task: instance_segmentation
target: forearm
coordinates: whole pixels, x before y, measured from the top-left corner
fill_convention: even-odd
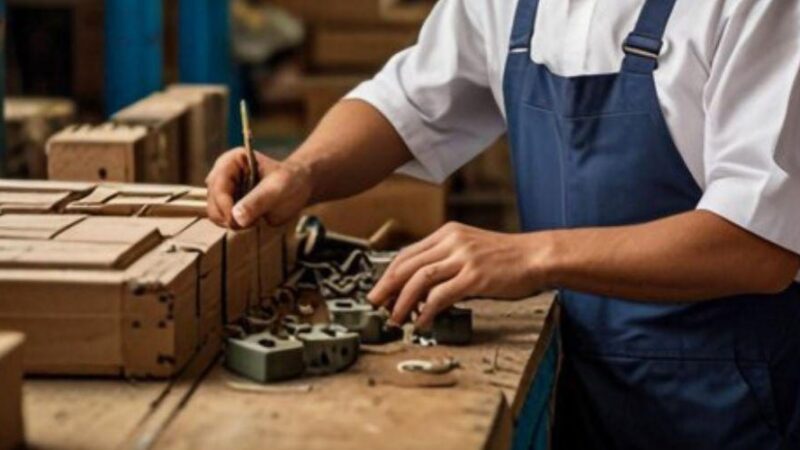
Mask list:
[[[304,166],[309,173],[312,184],[311,202],[315,203],[354,195],[371,187],[390,175],[394,170],[412,159],[412,155],[403,141],[394,128],[379,111],[367,103],[359,100],[344,100],[335,105],[327,114],[305,142],[287,161]]]
[[[579,229],[548,232],[544,235],[531,235],[533,239],[543,239],[548,250],[539,254],[533,264],[546,272],[547,283],[551,286],[615,297],[657,301],[694,301],[748,293],[768,293],[782,290],[790,283],[800,267],[800,256],[772,244],[740,228],[709,212],[694,211],[646,224],[620,227]]]

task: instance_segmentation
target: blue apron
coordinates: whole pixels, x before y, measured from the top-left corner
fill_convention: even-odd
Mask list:
[[[617,448],[732,449],[800,448],[800,287],[795,284],[778,295],[749,295],[698,303],[653,304],[561,290],[560,363],[555,385],[554,412],[542,423],[549,424],[546,444],[563,449]],[[504,82],[504,93],[522,225],[526,231],[642,223],[695,209],[702,193],[675,147],[661,110],[652,73],[657,69],[663,33],[676,0],[646,0],[636,27],[623,44],[625,58],[619,73],[561,78],[531,60],[530,47],[539,0],[520,0],[514,23]],[[541,386],[534,385],[532,395],[541,397]],[[519,422],[518,429],[531,425]]]

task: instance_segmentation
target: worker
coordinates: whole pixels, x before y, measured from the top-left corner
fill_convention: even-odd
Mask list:
[[[779,0],[439,0],[423,27],[417,44],[393,57],[381,71],[332,108],[309,138],[283,163],[259,156],[261,184],[235,204],[233,194],[246,157],[240,149],[223,154],[208,177],[210,217],[229,226],[247,226],[261,215],[274,224],[285,222],[309,204],[349,196],[371,187],[400,167],[407,173],[440,182],[507,131],[510,143],[523,233],[499,233],[451,223],[402,251],[369,296],[372,303],[391,306],[394,323],[404,323],[422,304],[416,325],[428,328],[438,311],[469,297],[517,299],[550,288],[559,290],[561,358],[549,441],[554,448],[800,449],[800,141],[800,2]]]

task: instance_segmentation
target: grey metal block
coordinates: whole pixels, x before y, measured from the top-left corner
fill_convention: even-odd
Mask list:
[[[326,301],[328,309],[330,322],[344,327],[350,331],[359,331],[365,328],[368,324],[369,318],[369,314],[374,311],[372,306],[352,298],[340,298]]]
[[[311,332],[301,332],[296,336],[303,344],[305,352],[306,373],[317,375],[331,374],[345,369],[353,364],[357,359],[359,351],[359,335],[339,325],[331,324],[318,324],[313,326]]]
[[[280,338],[269,332],[265,332],[247,336],[242,339],[229,338],[226,347],[226,366],[232,371],[255,381],[266,383],[289,379],[301,376],[305,370],[303,344],[297,340]]]
[[[431,335],[437,344],[446,345],[466,345],[470,343],[472,338],[472,311],[464,308],[451,307],[438,315],[435,319]]]

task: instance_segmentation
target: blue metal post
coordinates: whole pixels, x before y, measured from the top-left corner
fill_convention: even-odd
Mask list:
[[[105,89],[106,111],[109,115],[137,100],[161,88],[163,84],[163,13],[161,0],[105,0],[105,59],[106,63],[105,74]]]
[[[179,63],[180,81],[188,83],[215,83],[228,85],[230,91],[229,144],[233,146],[242,144],[241,123],[238,113],[239,109],[238,104],[241,97],[241,89],[239,79],[231,53],[230,2],[225,0],[180,0],[179,11]]]

